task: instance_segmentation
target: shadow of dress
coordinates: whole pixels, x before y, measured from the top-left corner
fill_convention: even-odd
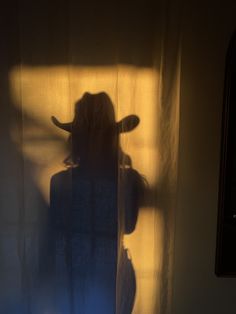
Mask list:
[[[135,283],[135,276],[131,261],[128,257],[127,251],[122,247],[120,256],[119,287],[117,288],[118,235],[118,201],[117,197],[118,183],[117,176],[104,175],[89,176],[87,170],[80,167],[75,167],[55,174],[51,180],[50,207],[54,256],[53,275],[54,289],[54,306],[56,314],[128,314],[132,312],[136,288]],[[137,198],[134,192],[135,186],[133,177],[138,175],[133,169],[126,170],[124,188],[129,195],[127,205],[134,208],[133,214],[126,219],[128,223],[126,227],[129,233],[133,231],[136,223],[138,206],[134,203]],[[120,295],[117,301],[117,293],[119,289]]]

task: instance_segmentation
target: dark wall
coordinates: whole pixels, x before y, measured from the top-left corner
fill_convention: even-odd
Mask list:
[[[221,118],[222,110],[226,52],[230,38],[236,26],[235,20],[236,14],[234,3],[227,1],[221,4],[211,1],[205,2],[201,1],[196,3],[190,3],[185,5],[183,17],[182,66],[180,117],[179,188],[175,243],[174,288],[173,309],[172,314],[204,313],[211,314],[229,314],[234,312],[236,307],[235,295],[236,279],[217,278],[215,274],[215,258],[218,198],[218,188],[220,157]]]

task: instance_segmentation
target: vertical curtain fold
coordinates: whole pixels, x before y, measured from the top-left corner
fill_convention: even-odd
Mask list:
[[[120,134],[119,173],[117,182],[118,232],[118,248],[116,288],[116,314],[128,314],[125,296],[131,289],[135,290],[133,314],[170,314],[173,276],[175,203],[177,191],[177,182],[179,102],[181,59],[180,9],[176,1],[162,2],[149,1],[145,4],[140,1],[124,5],[120,2],[113,5],[107,1],[95,2],[60,1],[56,7],[46,1],[34,4],[27,0],[19,0],[15,16],[20,22],[14,26],[17,35],[13,36],[14,45],[8,44],[11,54],[8,67],[0,77],[7,86],[3,103],[3,115],[11,116],[1,136],[1,142],[12,148],[2,154],[2,165],[6,178],[1,181],[2,223],[0,252],[2,257],[0,273],[4,279],[0,285],[0,312],[30,314],[55,313],[53,285],[42,277],[49,276],[50,269],[45,266],[46,261],[50,264],[54,258],[50,253],[52,247],[48,244],[50,236],[48,218],[50,211],[50,182],[56,173],[67,170],[63,162],[69,154],[69,147],[76,140],[72,135],[68,144],[68,133],[55,127],[49,118],[55,115],[60,121],[67,122],[74,120],[74,104],[87,92],[94,94],[105,91],[112,100],[117,121],[131,114],[139,117],[141,123],[131,132]],[[136,196],[134,202],[139,200],[137,217],[131,227],[127,229],[127,201],[132,193]],[[62,301],[61,313],[77,313],[73,306],[74,301],[68,287],[68,298]],[[73,189],[72,170],[67,184]],[[15,159],[17,166],[11,167]]]

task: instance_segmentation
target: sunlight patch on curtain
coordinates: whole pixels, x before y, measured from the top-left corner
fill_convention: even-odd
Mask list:
[[[45,200],[49,203],[49,185],[51,176],[64,168],[63,161],[68,153],[66,143],[68,135],[62,130],[55,128],[50,119],[53,114],[64,122],[72,121],[74,113],[74,103],[86,92],[96,93],[102,91],[108,93],[114,104],[117,121],[129,114],[136,114],[140,119],[140,124],[133,132],[121,135],[121,144],[123,151],[131,157],[132,165],[147,180],[149,192],[143,206],[139,212],[138,222],[135,231],[129,235],[124,235],[124,245],[128,250],[134,266],[137,286],[135,302],[133,313],[139,314],[150,314],[155,312],[155,308],[160,308],[159,299],[161,284],[161,273],[163,264],[164,218],[158,203],[158,186],[162,172],[160,168],[162,163],[161,159],[160,120],[163,116],[163,109],[160,104],[161,94],[159,73],[154,69],[122,65],[102,67],[69,66],[33,67],[23,65],[13,68],[9,76],[12,99],[18,111],[22,112],[23,122],[23,134],[19,135],[19,130],[13,125],[11,131],[12,139],[25,158],[30,161],[31,167],[24,169],[24,176],[32,175]],[[30,209],[37,201],[32,194],[30,186],[25,186],[25,205]]]

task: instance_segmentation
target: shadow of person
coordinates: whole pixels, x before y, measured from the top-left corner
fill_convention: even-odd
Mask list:
[[[51,178],[50,197],[50,213],[52,248],[54,258],[53,265],[53,280],[55,287],[55,309],[56,313],[110,314],[114,313],[125,314],[131,314],[134,302],[136,289],[135,275],[131,260],[128,256],[128,252],[124,249],[119,235],[133,232],[136,224],[140,199],[143,188],[143,180],[139,173],[131,167],[131,158],[122,151],[119,145],[119,133],[132,131],[139,123],[139,118],[132,114],[119,122],[115,121],[114,107],[109,97],[105,92],[95,94],[85,93],[81,99],[75,104],[75,115],[73,121],[69,123],[62,123],[52,116],[52,121],[56,126],[69,132],[70,154],[64,162],[68,166],[67,170],[59,172]]]

